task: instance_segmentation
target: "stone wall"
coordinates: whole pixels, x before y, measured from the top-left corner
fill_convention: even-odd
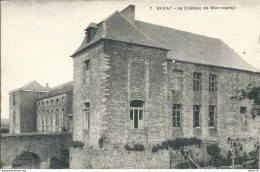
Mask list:
[[[20,91],[16,91],[16,92],[9,93],[9,132],[12,133],[20,133],[20,104],[21,100],[20,99]],[[15,96],[15,104],[13,104],[13,96]],[[14,114],[16,115],[14,118]]]
[[[13,162],[17,156],[18,156],[25,151],[31,152],[37,154],[40,158],[41,163],[40,168],[49,168],[50,162],[50,158],[53,156],[60,157],[61,155],[62,150],[69,150],[69,146],[72,139],[71,134],[71,133],[49,134],[32,133],[29,133],[25,134],[2,134],[1,137],[1,160],[3,163],[3,168],[11,168]]]
[[[146,144],[151,144],[159,142],[172,137],[171,131],[172,131],[171,125],[169,121],[170,117],[166,110],[167,94],[165,86],[167,68],[166,67],[166,57],[167,51],[158,49],[134,45],[112,41],[105,41],[105,54],[108,55],[110,68],[109,68],[108,73],[109,77],[106,97],[107,101],[106,106],[106,111],[102,119],[106,127],[102,132],[110,139],[112,143],[121,143],[134,142]],[[143,128],[137,129],[133,128],[133,123],[130,119],[130,100],[140,100],[144,102],[143,113],[144,126]]]
[[[72,109],[71,105],[72,101],[71,91],[67,93],[54,96],[50,97],[40,100],[37,101],[37,131],[40,132],[64,132],[64,130],[69,131],[71,127],[70,127],[68,114],[72,114]],[[58,115],[57,122],[56,124],[56,115]]]
[[[102,129],[102,121],[101,119],[106,107],[105,105],[107,100],[104,95],[108,88],[106,85],[106,79],[109,77],[106,72],[108,68],[108,60],[103,52],[103,44],[102,42],[85,51],[73,58],[73,66],[74,70],[73,77],[74,82],[73,89],[73,140],[83,141],[85,144],[89,144],[97,146],[98,141],[100,137],[100,132]],[[84,103],[90,103],[90,118],[89,125],[90,129],[84,128]],[[84,61],[90,60],[89,68],[86,72]]]
[[[111,149],[107,150],[95,149],[90,149],[85,147],[83,148],[70,148],[70,150],[75,149],[72,151],[70,162],[70,168],[75,169],[83,169],[87,168],[100,169],[123,169],[121,168],[128,169],[166,169],[170,168],[170,156],[168,151],[164,150],[157,153],[152,153],[151,149],[139,152],[140,151],[128,151],[123,148]]]
[[[252,119],[251,115],[252,101],[245,99],[240,101],[237,99],[232,99],[232,97],[236,96],[239,90],[246,89],[248,84],[256,84],[260,85],[260,74],[251,72],[223,68],[190,63],[168,61],[168,73],[169,77],[168,84],[168,112],[171,112],[173,104],[181,104],[182,106],[181,118],[182,126],[173,128],[173,133],[174,137],[195,137],[208,139],[209,138],[216,138],[240,136],[241,137],[247,136],[258,137],[260,132],[259,123],[259,117]],[[171,84],[172,72],[175,70],[182,71],[183,85],[182,90],[172,92],[172,88]],[[201,126],[198,128],[193,128],[193,105],[201,105]],[[193,92],[193,72],[201,73],[201,91],[197,92]],[[211,105],[216,106],[216,123],[215,127],[209,127],[209,106]],[[217,76],[217,92],[209,92],[209,74],[213,74]],[[246,113],[240,113],[240,107],[246,107]]]

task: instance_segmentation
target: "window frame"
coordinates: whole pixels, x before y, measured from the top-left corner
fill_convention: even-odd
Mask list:
[[[181,113],[182,108],[181,104],[173,104],[172,112],[173,120],[173,126],[174,128],[178,128],[182,127],[181,118],[182,120]],[[179,121],[178,119],[179,116]],[[179,123],[179,127],[178,125]]]
[[[172,87],[174,91],[182,91],[183,87],[183,79],[182,81],[183,75],[183,71],[179,70],[173,70],[172,75],[173,79],[172,77]]]
[[[196,128],[200,128],[201,126],[201,120],[200,122],[201,118],[201,105],[194,105],[193,108],[193,127]],[[196,120],[196,115],[198,115],[197,118],[198,116],[198,120]],[[199,125],[196,124],[197,122],[198,124]]]
[[[202,83],[201,79],[202,79],[201,73],[195,72],[193,74],[193,92],[200,92],[202,89],[201,85]]]
[[[89,71],[90,69],[90,59],[88,59],[84,61],[84,69],[85,71]]]
[[[144,129],[144,103],[146,103],[142,100],[133,100],[131,101],[130,102],[130,106],[129,104],[130,109],[129,114],[129,118],[131,122],[132,126],[131,124],[131,129]]]
[[[84,130],[90,130],[90,102],[85,102],[83,105],[83,126]]]
[[[16,117],[16,111],[14,109],[13,114],[13,125],[16,125],[17,121],[16,119],[17,115]]]
[[[210,105],[209,108],[209,128],[216,128],[216,106]],[[211,119],[213,118],[213,122]],[[210,124],[213,123],[213,125]],[[213,116],[212,115],[213,113]]]
[[[13,95],[13,106],[17,105],[16,104],[16,97],[17,96]]]
[[[243,106],[241,106],[240,109],[240,114],[244,115],[241,117],[243,117],[243,121],[244,123],[242,124],[247,125],[248,123],[247,111],[247,107]]]
[[[211,74],[209,74],[209,92],[213,92],[211,93],[216,92],[217,92],[217,75]]]

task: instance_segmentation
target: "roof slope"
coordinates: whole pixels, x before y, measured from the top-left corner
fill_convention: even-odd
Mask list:
[[[36,81],[35,80],[31,82],[20,88],[10,91],[11,92],[20,90],[23,91],[40,91],[38,92],[43,91],[47,91],[50,89],[48,88],[43,86]]]
[[[93,39],[88,43],[87,42],[87,35],[85,35],[85,37],[81,45],[72,56],[72,57],[76,55],[85,49],[92,44],[100,40],[101,39],[107,39],[126,42],[141,45],[164,49],[168,49],[167,48],[159,44],[147,36],[142,32],[134,25],[127,20],[122,14],[117,11],[97,25],[97,31]]]
[[[168,57],[175,60],[185,61],[202,64],[211,65],[244,70],[251,71],[258,71],[250,65],[243,59],[238,55],[220,39],[212,38],[187,32],[165,27],[136,20],[135,25],[143,32],[152,39],[156,41],[160,44],[169,48]]]
[[[60,95],[66,93],[71,90],[73,89],[73,81],[72,81],[65,83],[61,85],[51,88],[49,92],[39,97],[38,100],[39,100],[55,96]]]

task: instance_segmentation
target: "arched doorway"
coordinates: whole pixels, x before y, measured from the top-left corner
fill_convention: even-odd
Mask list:
[[[40,167],[40,159],[38,155],[34,153],[30,152],[23,152],[23,153],[16,157],[12,165],[12,168],[16,168],[33,169],[39,169]]]

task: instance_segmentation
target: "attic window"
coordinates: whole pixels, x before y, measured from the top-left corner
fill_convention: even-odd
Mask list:
[[[96,31],[97,28],[93,26],[91,26],[85,30],[88,32],[86,32],[87,38],[87,43],[88,43],[92,40],[95,35]]]

